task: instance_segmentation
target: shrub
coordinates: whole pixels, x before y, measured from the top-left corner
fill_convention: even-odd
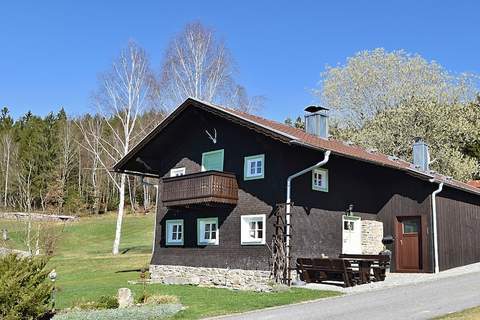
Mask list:
[[[97,304],[99,309],[114,309],[119,307],[118,301],[116,297],[114,296],[107,296],[105,295],[100,297]]]
[[[151,295],[146,298],[144,303],[147,304],[175,304],[179,303],[179,300],[177,296],[169,295]]]
[[[152,305],[119,309],[114,309],[82,311],[74,311],[57,315],[52,319],[57,320],[96,320],[100,319],[105,320],[118,320],[122,319],[135,320],[147,320],[162,319],[173,315],[181,310],[182,306],[178,304],[168,304],[166,305]]]
[[[103,295],[96,301],[77,301],[74,306],[75,309],[85,310],[104,309],[114,309],[119,307],[118,302],[116,298],[117,297]]]
[[[41,318],[48,313],[52,287],[52,283],[48,279],[48,272],[44,269],[48,260],[44,258],[21,258],[12,254],[0,258],[0,319],[8,320],[19,319],[36,319]]]

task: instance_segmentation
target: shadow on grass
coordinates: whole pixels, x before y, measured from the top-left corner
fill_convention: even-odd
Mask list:
[[[122,255],[128,253],[151,253],[151,247],[147,246],[133,246],[124,249],[120,252]]]
[[[131,269],[123,270],[115,271],[115,273],[127,273],[136,272],[140,272],[142,271],[141,267],[140,269]]]

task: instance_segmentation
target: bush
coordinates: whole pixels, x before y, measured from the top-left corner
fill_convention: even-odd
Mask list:
[[[177,296],[169,295],[151,295],[146,298],[144,303],[147,304],[175,304],[179,303],[179,300]]]
[[[77,301],[75,304],[74,308],[77,309],[84,310],[105,309],[114,309],[119,307],[118,302],[116,298],[117,297],[103,295],[96,301]]]
[[[12,254],[0,258],[0,319],[8,320],[21,319],[36,319],[41,318],[48,313],[52,288],[52,284],[48,277],[49,272],[44,269],[48,260],[44,258],[21,258]]]
[[[135,320],[147,320],[162,319],[173,315],[181,310],[182,306],[178,304],[168,304],[166,305],[146,306],[117,309],[96,310],[90,311],[74,311],[57,315],[52,319],[57,320],[96,320],[100,319],[105,320],[118,320],[122,319]]]

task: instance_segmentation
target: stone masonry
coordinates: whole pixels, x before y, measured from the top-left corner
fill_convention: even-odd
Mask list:
[[[379,221],[369,220],[362,220],[362,229],[361,240],[362,254],[379,254],[383,249],[382,239],[383,237],[383,223]]]
[[[185,284],[212,287],[221,287],[242,290],[261,291],[259,292],[271,291],[270,278],[270,271],[214,268],[165,265],[150,265],[150,277],[152,283],[177,284]]]

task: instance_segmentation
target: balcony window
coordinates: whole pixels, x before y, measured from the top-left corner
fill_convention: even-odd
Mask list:
[[[221,150],[217,150],[203,153],[202,156],[202,171],[208,171],[212,170],[219,171],[223,171],[224,157],[224,151],[222,148]]]
[[[182,167],[178,168],[174,168],[170,170],[170,177],[180,176],[185,175],[186,169],[185,167]]]

